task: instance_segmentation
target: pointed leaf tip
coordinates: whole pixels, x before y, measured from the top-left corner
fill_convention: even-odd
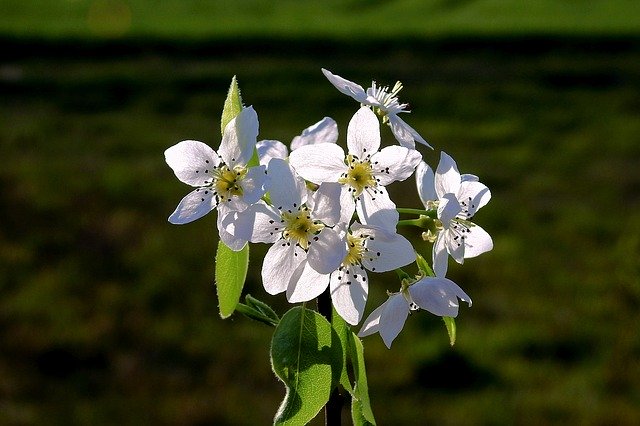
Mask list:
[[[446,327],[449,337],[449,341],[451,346],[454,346],[456,341],[456,327],[455,318],[451,317],[442,317]]]
[[[228,123],[234,118],[241,112],[243,107],[241,95],[236,76],[233,76],[224,104],[221,121],[221,134],[224,134],[224,130]]]

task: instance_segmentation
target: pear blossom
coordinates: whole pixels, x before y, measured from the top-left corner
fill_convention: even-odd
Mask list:
[[[395,137],[401,145],[410,148],[415,148],[415,140],[430,148],[432,148],[421,135],[398,116],[398,114],[411,112],[407,110],[408,104],[399,102],[397,95],[403,88],[402,84],[398,81],[391,90],[386,86],[378,86],[374,80],[371,86],[365,91],[362,86],[336,75],[325,69],[321,69],[324,75],[340,92],[349,96],[364,105],[370,106],[383,117],[383,122],[388,123]]]
[[[265,166],[247,167],[255,146],[258,132],[258,120],[256,112],[252,107],[247,107],[226,125],[218,152],[202,142],[191,140],[185,140],[165,150],[165,159],[179,180],[196,188],[182,199],[168,220],[174,224],[185,224],[200,218],[214,209],[218,209],[218,226],[223,242],[238,251],[246,242],[233,239],[222,229],[221,223],[225,216],[232,212],[245,210],[248,206],[255,203],[265,194]]]
[[[316,184],[327,182],[336,182],[342,185],[341,200],[342,208],[341,221],[349,223],[355,210],[359,219],[363,224],[374,225],[394,230],[399,218],[395,205],[387,193],[385,186],[395,181],[402,181],[410,176],[421,159],[420,153],[416,150],[396,145],[386,147],[380,150],[380,132],[378,119],[370,109],[363,106],[354,114],[348,126],[347,135],[348,155],[339,145],[332,143],[322,143],[302,146],[291,152],[289,162],[303,178]]]
[[[277,294],[286,291],[289,298],[295,291],[297,286],[326,287],[326,283],[306,282],[295,274],[307,266],[322,274],[327,274],[338,268],[347,252],[346,245],[337,230],[330,228],[337,224],[340,215],[339,196],[340,190],[339,185],[330,183],[321,185],[315,192],[309,193],[304,182],[283,159],[273,158],[269,163],[267,172],[273,185],[268,188],[272,205],[261,201],[240,212],[235,212],[233,220],[225,220],[226,231],[238,238],[253,242],[272,243],[264,259],[261,272],[264,288],[270,294]],[[323,291],[305,298],[309,300]]]
[[[420,199],[427,209],[437,209],[436,233],[429,231],[423,234],[424,239],[434,242],[433,251],[433,268],[437,277],[445,277],[448,265],[447,260],[449,254],[457,262],[462,264],[465,258],[471,258],[491,250],[493,246],[492,238],[484,229],[471,221],[476,212],[490,201],[491,194],[488,188],[480,182],[477,176],[466,174],[461,175],[454,160],[443,151],[435,175],[431,168],[423,162],[418,165],[416,172],[416,181]]]
[[[346,244],[347,251],[339,267],[330,273],[326,274],[321,273],[308,266],[301,265],[295,277],[301,281],[288,296],[289,302],[298,302],[312,299],[322,293],[329,286],[333,305],[340,316],[348,323],[354,325],[358,324],[362,318],[368,295],[368,277],[367,270],[373,272],[384,272],[399,268],[415,261],[416,255],[411,243],[403,236],[379,227],[364,225],[354,222],[347,231],[342,226],[341,235]]]
[[[473,305],[471,299],[459,286],[449,279],[433,277],[425,277],[411,284],[403,284],[399,292],[390,294],[388,300],[373,311],[364,322],[358,336],[362,337],[377,333],[381,336],[386,346],[390,348],[393,341],[401,331],[410,312],[421,309],[426,310],[437,316],[457,317],[459,305],[458,299],[467,302],[469,306]]]
[[[320,143],[335,143],[338,138],[338,132],[337,123],[331,117],[325,117],[313,125],[306,128],[300,135],[293,138],[291,142],[291,150],[294,150],[301,146]],[[276,140],[260,140],[256,145],[259,158],[260,164],[267,165],[271,158],[277,158],[286,159],[288,155],[288,150],[285,144]]]

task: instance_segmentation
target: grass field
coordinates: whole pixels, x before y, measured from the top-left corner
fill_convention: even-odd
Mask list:
[[[123,36],[196,39],[209,38],[241,38],[267,36],[344,39],[366,39],[372,37],[423,37],[456,35],[567,34],[588,35],[601,34],[638,34],[640,27],[637,17],[640,13],[640,5],[634,0],[542,0],[531,2],[523,2],[515,0],[399,0],[395,1],[329,0],[321,2],[286,0],[282,1],[246,0],[232,2],[220,0],[205,2],[170,0],[157,1],[141,0],[68,0],[60,2],[4,0],[0,17],[0,33],[28,36],[61,38],[70,37],[116,38]]]
[[[581,2],[559,2],[528,18],[514,12],[493,27],[474,28],[470,16],[491,8],[491,2],[386,2],[348,4],[385,17],[392,11],[407,24],[402,35],[397,22],[353,42],[339,41],[348,35],[341,24],[331,35],[325,22],[313,22],[309,41],[296,37],[306,23],[282,17],[315,6],[305,3],[276,6],[255,34],[270,31],[270,19],[292,22],[290,32],[263,39],[227,40],[259,19],[258,9],[236,10],[238,21],[223,28],[205,25],[205,11],[187,27],[176,3],[128,2],[132,10],[146,10],[147,24],[134,20],[122,39],[96,35],[77,25],[89,3],[8,3],[0,19],[6,55],[0,64],[0,206],[0,419],[6,424],[269,424],[285,391],[269,370],[268,347],[271,331],[240,316],[219,320],[212,273],[216,241],[214,215],[178,228],[165,220],[188,188],[177,181],[163,159],[163,150],[182,139],[199,139],[217,147],[222,103],[232,75],[237,74],[245,101],[259,112],[261,138],[288,140],[328,113],[338,121],[342,138],[356,105],[334,89],[319,72],[321,66],[366,85],[369,80],[405,83],[401,98],[414,112],[406,119],[437,148],[423,155],[434,166],[441,149],[455,157],[462,171],[476,174],[492,189],[493,199],[475,218],[494,238],[494,251],[451,268],[450,274],[474,299],[474,307],[460,309],[457,346],[449,348],[442,322],[426,315],[413,315],[391,351],[376,336],[365,339],[372,402],[379,424],[638,424],[640,420],[640,279],[640,41],[633,35],[631,13],[603,13],[602,8],[626,3],[584,2],[597,12],[590,25],[607,25],[606,37],[588,36],[588,26],[575,33],[569,19],[558,37],[552,24],[526,28],[517,22],[544,22],[547,13]],[[443,37],[457,32],[457,26],[430,28],[409,11],[438,7],[468,12],[462,33],[492,33],[491,37]],[[247,291],[285,311],[284,298],[266,296],[259,282],[259,266],[266,247],[255,245]],[[376,306],[395,280],[392,274],[378,280],[367,310]],[[418,203],[410,183],[390,188],[406,207]],[[437,40],[411,38],[418,29],[443,33]],[[346,12],[327,9],[347,22]],[[161,26],[163,12],[174,25]],[[60,20],[46,21],[50,13],[59,13]]]

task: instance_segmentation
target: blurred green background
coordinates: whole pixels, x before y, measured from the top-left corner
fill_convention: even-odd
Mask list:
[[[380,424],[640,424],[640,69],[640,8],[637,1],[398,0],[292,1],[67,0],[58,2],[3,0],[0,6],[0,188],[0,424],[269,424],[285,390],[271,373],[267,352],[272,330],[238,315],[224,321],[218,317],[214,283],[215,214],[185,226],[171,226],[166,219],[189,188],[177,181],[164,162],[163,150],[182,139],[197,139],[218,147],[220,112],[231,77],[237,74],[245,103],[254,106],[260,117],[260,138],[288,141],[327,114],[336,119],[343,139],[356,103],[336,91],[319,72],[322,67],[367,86],[372,78],[389,85],[400,79],[406,86],[400,97],[414,111],[405,119],[437,148],[422,154],[435,167],[441,149],[454,156],[462,172],[477,174],[492,189],[493,199],[475,218],[494,237],[494,251],[450,268],[450,276],[473,297],[474,307],[460,309],[457,346],[450,349],[442,322],[426,313],[412,316],[390,351],[377,335],[364,339],[374,413]],[[285,298],[266,296],[258,278],[264,246],[255,246],[246,291],[285,312]],[[373,282],[367,313],[384,299],[384,291],[398,288],[392,273]],[[400,206],[419,206],[412,181],[390,187]]]

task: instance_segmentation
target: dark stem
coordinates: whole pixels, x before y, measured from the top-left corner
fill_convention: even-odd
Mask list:
[[[341,414],[343,402],[343,398],[337,387],[332,392],[324,410],[325,414],[325,426],[341,426]],[[322,315],[331,323],[332,311],[331,297],[329,287],[327,290],[320,295],[317,300],[318,302],[318,312]]]

